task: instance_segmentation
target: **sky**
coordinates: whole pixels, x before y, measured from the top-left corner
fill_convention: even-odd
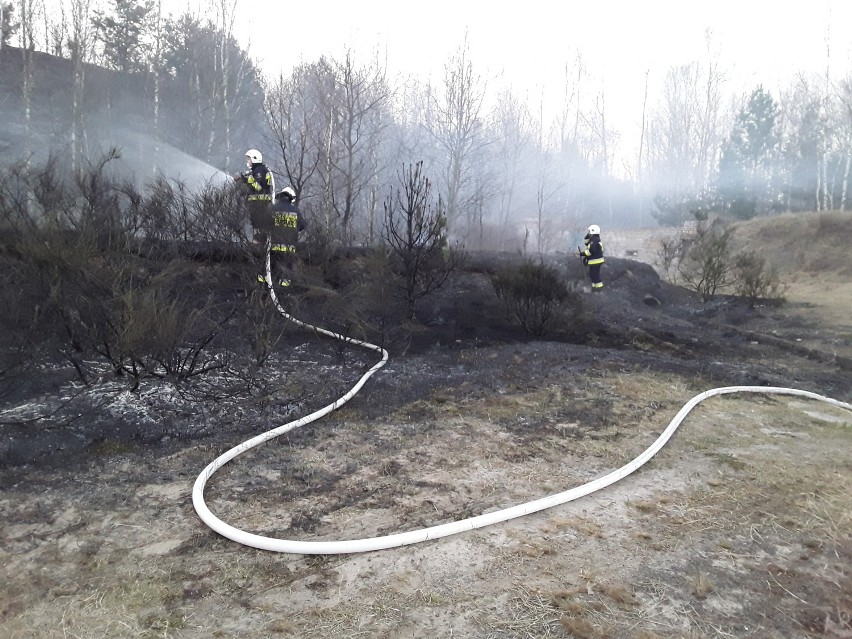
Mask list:
[[[386,58],[392,74],[439,78],[446,60],[467,39],[474,68],[492,87],[510,86],[533,105],[542,100],[556,108],[561,101],[566,63],[574,65],[579,52],[589,77],[585,92],[604,95],[608,117],[627,143],[639,132],[647,73],[651,104],[669,68],[695,61],[717,60],[727,77],[727,90],[733,95],[745,95],[759,84],[774,92],[788,85],[797,72],[843,76],[852,72],[852,0],[809,0],[805,2],[726,0],[698,3],[687,0],[635,0],[484,2],[477,0],[436,0],[406,3],[371,0],[339,2],[263,3],[263,12],[242,11],[234,31],[266,73],[274,74],[323,55],[340,58],[347,48],[364,60],[376,51]],[[210,3],[195,2],[208,12]]]
[[[391,75],[439,79],[445,62],[467,39],[474,68],[494,92],[509,85],[532,106],[545,101],[545,111],[555,113],[562,101],[566,64],[575,65],[578,53],[589,76],[583,94],[604,96],[609,129],[620,132],[625,147],[638,137],[647,75],[651,107],[670,67],[708,59],[718,62],[727,79],[726,94],[745,95],[761,84],[778,98],[778,90],[788,86],[797,72],[824,75],[827,67],[835,78],[852,73],[852,0],[800,0],[792,3],[774,0],[720,0],[698,3],[687,0],[528,0],[517,2],[470,0],[428,0],[409,2],[389,0],[318,0],[299,2],[224,0],[229,4],[237,1],[238,15],[233,32],[266,74],[274,75],[326,55],[340,60],[348,48],[358,61],[379,53],[387,62]],[[194,12],[214,18],[220,0],[162,0],[164,13]]]

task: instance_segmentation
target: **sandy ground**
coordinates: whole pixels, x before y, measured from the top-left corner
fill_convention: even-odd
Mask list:
[[[825,404],[793,397],[739,395],[710,399],[695,410],[667,446],[642,469],[609,488],[569,504],[490,527],[416,545],[356,555],[309,556],[271,553],[241,546],[210,531],[195,514],[190,497],[195,476],[219,453],[238,442],[226,431],[197,443],[169,442],[155,449],[105,444],[59,469],[29,464],[3,470],[0,498],[0,638],[88,637],[468,637],[472,638],[851,637],[852,629],[852,413]],[[369,390],[332,416],[269,443],[226,466],[210,483],[205,497],[212,511],[228,523],[265,535],[304,540],[350,539],[421,528],[514,505],[580,485],[628,462],[653,441],[686,400],[717,382],[712,366],[683,366],[675,352],[670,366],[652,366],[641,354],[609,357],[588,347],[521,345],[474,348],[455,355],[454,366],[489,372],[488,384],[458,380],[440,357],[389,367],[389,374],[408,379],[407,399],[384,411]],[[791,286],[787,339],[801,320],[809,346],[844,348],[852,297],[814,295],[806,280]],[[831,367],[793,354],[776,354],[789,369]],[[413,370],[447,380],[419,389]]]

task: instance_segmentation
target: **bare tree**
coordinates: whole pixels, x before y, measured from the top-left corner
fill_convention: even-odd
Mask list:
[[[329,105],[331,93],[336,90],[331,65],[324,57],[316,62],[297,66],[287,78],[282,74],[266,88],[264,106],[267,124],[280,154],[284,169],[284,180],[292,186],[296,193],[301,208],[312,220],[312,235],[319,231],[326,237],[333,235],[334,222],[331,216],[331,203],[328,158],[328,135],[333,126]]]
[[[94,30],[89,17],[92,7],[92,0],[70,0],[71,28],[69,47],[73,68],[74,81],[71,110],[71,134],[72,170],[76,172],[81,169],[81,163],[85,148],[85,130],[83,121],[84,115],[83,104],[86,82],[86,64],[92,55],[94,43]]]
[[[369,199],[361,199],[362,194],[375,179],[377,172],[377,153],[383,133],[387,125],[387,108],[390,96],[390,91],[385,75],[385,70],[377,64],[361,67],[355,65],[351,52],[347,51],[344,60],[335,63],[334,68],[337,91],[333,93],[332,115],[335,121],[330,148],[329,161],[333,172],[331,177],[334,187],[331,191],[331,202],[338,217],[344,234],[351,237],[353,218],[359,208],[356,204],[360,201],[364,206],[360,207],[369,218]]]
[[[673,202],[686,202],[698,194],[704,193],[711,187],[722,137],[721,128],[722,114],[720,89],[723,77],[712,60],[707,64],[694,63],[670,69],[666,77],[661,98],[649,119],[647,131],[648,157],[648,177],[653,181],[657,191],[664,194]],[[688,218],[690,208],[686,204],[680,212],[680,221]]]
[[[370,236],[375,232],[379,190],[384,186],[386,131],[392,119],[392,93],[383,68],[378,60],[362,65],[356,62],[350,51],[340,60],[321,58],[313,63],[300,65],[287,77],[281,76],[267,87],[264,108],[268,125],[283,160],[285,176],[296,191],[302,205],[324,234],[348,242]]]
[[[35,32],[35,26],[38,15],[43,11],[43,3],[39,0],[18,0],[19,26],[19,37],[22,59],[21,75],[22,83],[22,98],[24,110],[24,124],[25,128],[24,137],[24,154],[28,162],[31,149],[28,148],[30,137],[30,130],[32,118],[32,97],[34,88],[35,66],[34,58],[36,49]]]
[[[50,54],[56,57],[62,57],[65,51],[68,37],[68,20],[64,4],[61,0],[57,10],[44,12],[44,21],[45,51]]]
[[[563,207],[582,215],[587,206],[587,189],[582,188],[586,179],[592,179],[590,167],[596,156],[596,141],[588,125],[590,118],[585,112],[583,98],[589,77],[582,56],[578,51],[574,63],[565,65],[563,109],[557,117],[554,127],[555,145],[557,152],[554,158],[553,172],[557,177]]]
[[[481,195],[475,188],[474,171],[476,158],[489,142],[485,125],[484,104],[486,84],[474,71],[470,57],[467,38],[445,65],[443,83],[439,92],[430,87],[428,94],[429,105],[425,126],[440,153],[436,161],[443,175],[443,185],[447,194],[447,217],[450,230],[456,233],[467,233],[469,221],[468,216]]]
[[[386,223],[384,237],[401,266],[402,292],[406,305],[408,318],[414,318],[416,300],[442,287],[450,274],[454,264],[454,254],[451,250],[448,256],[443,255],[447,244],[447,221],[442,200],[438,197],[437,202],[433,201],[431,191],[432,185],[423,173],[423,161],[404,167],[399,175],[402,189],[388,195],[384,205]]]
[[[565,176],[559,172],[559,164],[552,137],[545,132],[543,105],[540,105],[539,118],[533,122],[535,141],[535,148],[532,154],[531,162],[535,171],[535,188],[537,247],[539,254],[550,252],[561,238],[562,232],[560,228],[566,221],[565,203],[563,199],[565,188]]]
[[[510,219],[517,216],[520,199],[518,195],[525,179],[530,158],[535,126],[527,106],[513,92],[507,91],[499,95],[494,114],[494,142],[491,155],[496,159],[496,183],[495,194],[499,199],[499,226],[504,229],[509,225]],[[479,219],[479,246],[483,245],[483,220]]]

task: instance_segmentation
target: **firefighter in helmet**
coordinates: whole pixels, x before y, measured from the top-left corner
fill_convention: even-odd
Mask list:
[[[263,162],[262,154],[256,149],[249,149],[245,154],[247,170],[234,176],[234,180],[245,187],[249,219],[253,230],[252,238],[254,243],[260,247],[265,248],[270,238],[270,234],[273,228],[271,209],[274,191],[274,178],[272,173]],[[265,276],[261,274],[257,275],[258,282],[265,282]]]
[[[272,207],[272,228],[270,253],[273,276],[277,277],[279,286],[290,287],[299,233],[306,227],[302,215],[296,204],[296,194],[293,188],[289,186],[276,194],[275,201]]]
[[[600,236],[600,226],[593,224],[588,227],[588,231],[584,238],[584,243],[585,247],[579,251],[579,255],[583,259],[583,263],[589,267],[589,275],[593,292],[601,292],[604,286],[600,276],[601,267],[604,262],[604,251]]]
[[[274,186],[274,178],[272,173],[263,162],[262,154],[257,149],[250,149],[245,153],[247,170],[234,176],[235,181],[244,185],[246,190],[250,221],[253,229],[253,239],[255,243],[264,245],[272,228],[272,219],[270,213],[270,206],[273,200]]]

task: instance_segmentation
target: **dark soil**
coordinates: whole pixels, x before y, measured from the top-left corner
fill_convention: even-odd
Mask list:
[[[191,497],[193,480],[215,456],[247,439],[325,406],[347,392],[379,355],[291,325],[248,285],[255,272],[247,263],[198,261],[183,280],[188,295],[214,301],[228,321],[212,347],[228,366],[179,384],[147,377],[136,387],[98,362],[86,362],[89,385],[48,348],[2,377],[0,425],[0,565],[0,635],[12,637],[98,636],[147,637],[466,637],[473,639],[563,637],[638,639],[724,637],[843,639],[851,631],[849,504],[848,412],[790,399],[732,396],[707,402],[648,465],[613,486],[577,501],[477,531],[374,553],[318,556],[261,552],[219,536],[198,519]],[[683,289],[667,285],[644,263],[608,258],[603,294],[584,293],[583,269],[569,257],[554,258],[582,310],[581,319],[556,325],[545,338],[530,338],[508,317],[491,285],[491,273],[517,262],[516,255],[474,255],[441,291],[420,301],[415,321],[379,322],[360,303],[356,260],[340,263],[339,291],[306,285],[283,301],[296,317],[386,346],[391,357],[354,398],[324,419],[293,430],[233,461],[208,485],[204,498],[218,517],[245,530],[284,539],[356,539],[435,525],[530,501],[586,482],[619,467],[645,449],[688,397],[712,387],[735,385],[791,386],[851,401],[849,362],[834,351],[849,329],[823,320],[803,303],[757,305],[722,296],[704,305]],[[252,332],[265,317],[282,334],[262,367],[252,360]]]
[[[769,303],[752,308],[745,301],[723,295],[706,304],[684,289],[666,284],[648,264],[609,257],[603,271],[606,287],[602,293],[584,293],[583,266],[566,256],[549,258],[563,273],[581,310],[580,319],[554,328],[544,338],[533,338],[522,331],[495,295],[490,275],[520,259],[504,254],[474,254],[443,288],[419,301],[416,321],[379,334],[366,324],[358,331],[339,321],[332,304],[318,304],[304,288],[283,300],[299,319],[387,347],[391,360],[348,406],[366,418],[383,415],[437,392],[453,397],[492,394],[507,386],[530,384],[568,373],[579,378],[592,363],[617,371],[639,370],[668,371],[693,379],[696,388],[730,385],[794,386],[849,400],[849,361],[796,343],[795,336],[810,329],[784,305]],[[323,406],[343,394],[378,359],[375,353],[343,344],[275,318],[283,332],[271,359],[261,369],[243,362],[174,387],[164,380],[148,380],[133,392],[129,381],[104,372],[97,383],[81,385],[67,362],[50,355],[21,369],[21,375],[3,375],[0,453],[4,474],[21,465],[73,465],[86,455],[131,449],[164,454],[201,440],[225,443],[288,419],[310,407]],[[267,298],[243,284],[252,279],[250,264],[198,262],[188,293],[217,297],[229,313],[242,307],[263,307],[266,313],[275,313]],[[218,343],[247,346],[248,313],[237,312]]]

